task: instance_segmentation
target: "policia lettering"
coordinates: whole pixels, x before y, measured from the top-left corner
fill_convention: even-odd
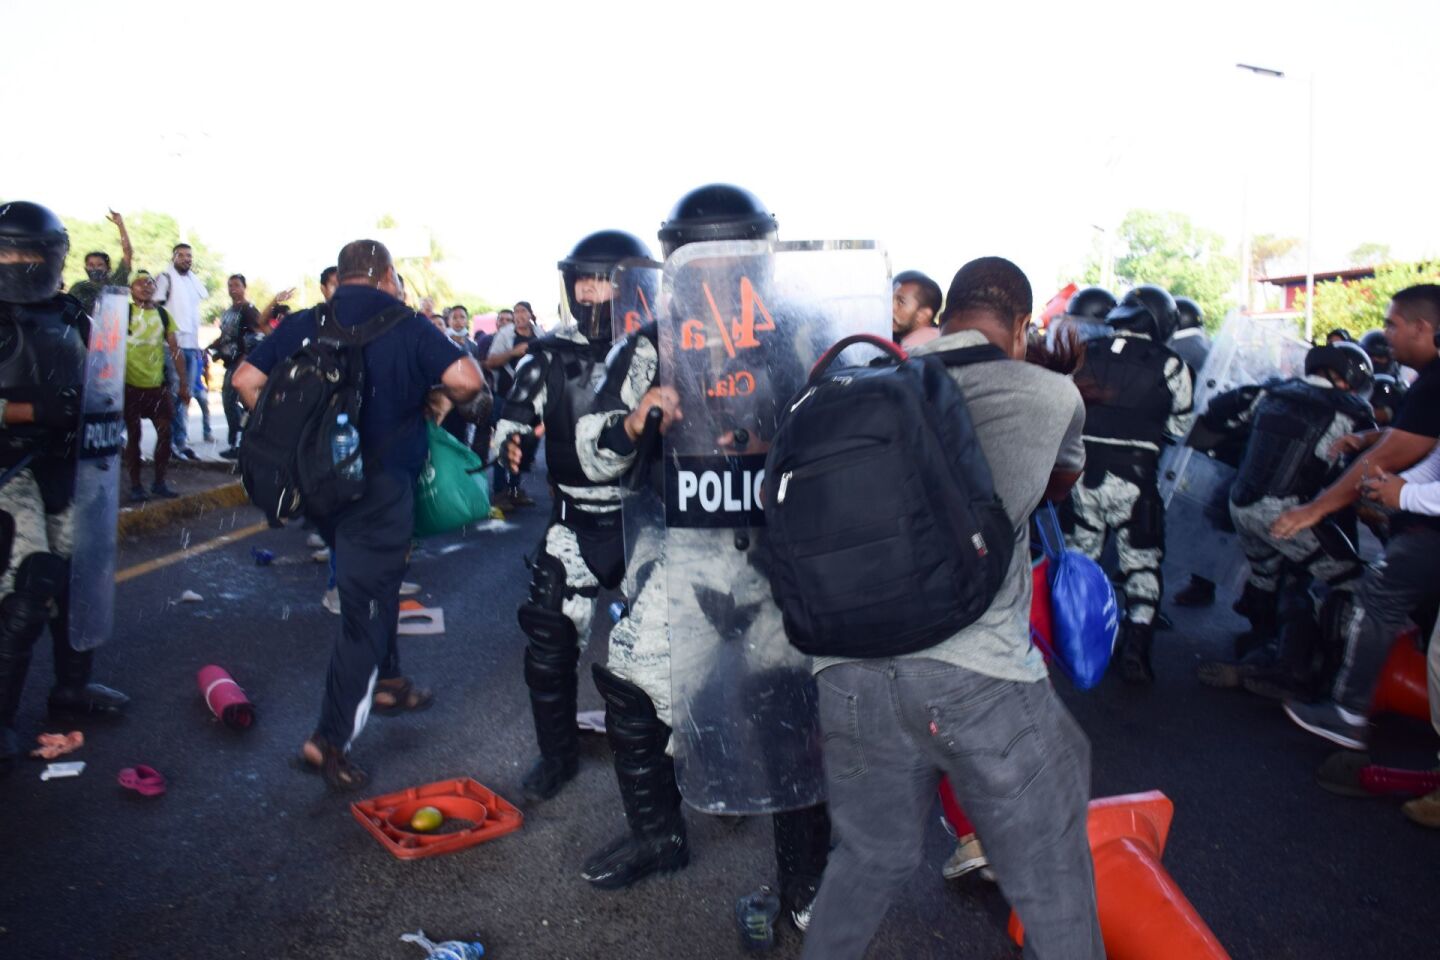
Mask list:
[[[1085,442],[1087,462],[1083,481],[1074,489],[1067,514],[1066,533],[1072,547],[1098,560],[1108,533],[1115,533],[1126,611],[1119,648],[1122,675],[1128,682],[1147,683],[1153,680],[1150,662],[1154,615],[1162,592],[1161,566],[1164,555],[1164,506],[1157,487],[1159,455],[1167,436],[1178,437],[1187,432],[1192,404],[1193,380],[1182,359],[1165,346],[1180,322],[1175,302],[1168,292],[1153,285],[1132,289],[1105,318],[1114,334],[1089,342],[1085,362],[1074,378],[1086,400]]]
[[[689,861],[689,851],[674,763],[670,756],[672,710],[666,546],[661,536],[640,536],[631,546],[629,611],[612,632],[607,666],[595,668],[596,682],[606,702],[607,723],[628,831],[590,857],[582,871],[587,880],[602,888],[623,888],[654,872],[682,869]],[[756,497],[764,457],[751,464],[749,456],[718,457],[715,462],[666,463],[671,475],[664,479],[657,461],[637,464],[636,445],[623,426],[658,379],[658,330],[653,322],[638,326],[612,349],[595,409],[578,426],[580,458],[587,475],[598,481],[614,481],[633,470],[641,471],[641,481],[678,492],[666,507],[667,522],[677,526],[738,526],[735,516],[712,523],[717,514],[758,512]],[[666,257],[685,244],[703,241],[774,239],[775,220],[753,195],[739,188],[718,184],[696,189],[680,200],[661,229],[660,238]],[[775,842],[782,902],[798,924],[804,925],[829,851],[829,820],[823,805],[775,815]],[[746,332],[762,332],[768,317],[757,309],[755,325],[747,329],[743,311],[735,324],[718,316],[683,327],[679,346],[700,349],[706,336],[720,337],[730,359],[746,344]],[[744,381],[737,373],[737,377],[715,379],[711,396],[731,396],[721,386]]]
[[[13,726],[35,642],[49,622],[53,642],[56,678],[48,703],[52,714],[119,713],[129,698],[90,681],[93,652],[72,650],[68,639],[69,561],[73,539],[73,499],[89,321],[78,301],[57,293],[69,238],[59,219],[48,209],[26,201],[0,205],[0,471],[10,476],[0,489],[0,734],[0,775],[11,771],[21,755],[21,746]]]
[[[576,423],[591,411],[612,334],[610,273],[620,262],[633,258],[650,259],[650,251],[640,239],[620,231],[602,231],[584,237],[558,265],[569,322],[554,334],[534,341],[518,367],[492,442],[492,457],[505,457],[513,440],[534,434],[536,425],[544,423],[548,478],[555,491],[553,515],[539,547],[528,563],[532,572],[530,598],[518,610],[518,621],[527,638],[525,669],[540,756],[522,782],[530,800],[551,799],[578,771],[578,743],[576,723],[578,657],[589,634],[600,587],[619,586],[624,565],[619,494],[613,480],[595,481],[584,472],[576,446]]]

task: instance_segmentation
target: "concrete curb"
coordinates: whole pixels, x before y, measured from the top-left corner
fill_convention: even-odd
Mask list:
[[[209,511],[246,505],[249,501],[242,485],[238,480],[206,490],[181,496],[173,500],[148,502],[142,506],[122,510],[118,523],[118,535],[123,537],[156,530],[178,520],[193,519]]]

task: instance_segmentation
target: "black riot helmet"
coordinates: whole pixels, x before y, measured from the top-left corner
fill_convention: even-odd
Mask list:
[[[1330,345],[1311,348],[1305,355],[1304,373],[1308,376],[1323,372],[1330,372],[1346,382],[1351,392],[1367,400],[1371,395],[1374,381],[1374,369],[1369,355],[1355,343],[1343,341]]]
[[[577,280],[587,277],[600,277],[608,282],[613,269],[623,261],[630,259],[651,260],[652,253],[642,240],[627,232],[616,230],[603,230],[590,234],[579,241],[568,255],[556,264],[562,275],[562,291],[565,303],[583,335],[591,341],[608,342],[612,337],[611,300],[583,305],[576,297],[575,288]]]
[[[745,189],[730,184],[716,183],[695,188],[681,198],[661,226],[658,235],[664,256],[668,258],[676,249],[687,244],[706,241],[773,239],[779,231],[777,221],[756,196]]]
[[[1199,306],[1193,299],[1186,297],[1175,297],[1174,300],[1179,318],[1176,330],[1203,328],[1203,312]]]
[[[1099,286],[1090,286],[1082,289],[1073,294],[1067,304],[1065,311],[1067,315],[1101,324],[1105,323],[1109,312],[1115,308],[1118,302],[1111,292]]]
[[[1377,373],[1390,370],[1393,364],[1393,350],[1381,330],[1374,330],[1366,333],[1361,337],[1359,344],[1370,357]]]
[[[21,303],[35,303],[45,301],[57,295],[69,244],[68,233],[59,218],[46,207],[25,200],[0,204],[0,302]]]
[[[1126,330],[1148,335],[1158,343],[1164,344],[1171,338],[1179,323],[1179,315],[1175,301],[1165,289],[1156,285],[1146,284],[1128,291],[1120,302],[1107,316],[1107,322],[1118,330]]]
[[[1378,422],[1381,426],[1388,424],[1396,412],[1405,393],[1405,384],[1392,375],[1378,372],[1374,378],[1370,401]]]

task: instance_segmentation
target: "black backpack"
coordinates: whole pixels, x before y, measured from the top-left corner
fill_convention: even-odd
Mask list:
[[[880,658],[920,651],[949,638],[987,611],[1008,572],[1016,533],[996,492],[961,391],[944,368],[1006,358],[999,348],[988,345],[912,359],[879,337],[849,337],[834,345],[817,364],[806,384],[784,410],[765,465],[766,567],[790,643],[810,655]],[[865,367],[827,368],[843,349],[858,341],[884,347],[892,358]]]
[[[271,519],[290,517],[302,511],[312,518],[325,518],[364,495],[365,479],[345,476],[342,469],[353,463],[353,456],[337,464],[333,459],[331,441],[338,417],[343,413],[358,430],[364,383],[363,347],[414,314],[404,306],[391,307],[361,325],[346,329],[335,320],[329,304],[317,306],[317,334],[272,370],[243,431],[239,460],[243,485],[252,502]]]

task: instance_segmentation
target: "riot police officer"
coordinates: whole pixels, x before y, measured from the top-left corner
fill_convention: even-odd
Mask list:
[[[1213,397],[1201,419],[1205,426],[1217,432],[1248,430],[1249,436],[1230,498],[1230,512],[1251,570],[1238,609],[1251,622],[1251,630],[1237,644],[1236,661],[1202,663],[1199,674],[1202,681],[1215,686],[1244,685],[1251,690],[1275,680],[1290,686],[1313,680],[1313,625],[1287,626],[1284,643],[1276,643],[1281,634],[1279,597],[1287,565],[1329,589],[1324,601],[1325,617],[1341,615],[1363,567],[1350,542],[1327,528],[1308,528],[1289,540],[1274,536],[1269,529],[1280,514],[1313,498],[1339,474],[1330,448],[1339,438],[1375,426],[1368,399],[1374,378],[1370,357],[1355,343],[1342,341],[1307,351],[1303,378],[1272,381],[1259,388],[1244,387]]]
[[[664,551],[643,545],[629,558],[630,610],[611,633],[608,665],[595,668],[596,683],[606,702],[607,730],[612,745],[628,830],[589,859],[581,875],[601,888],[625,887],[654,872],[680,869],[688,864],[689,852],[674,762],[666,751],[671,739],[671,665]],[[637,462],[636,447],[647,438],[646,423],[654,409],[662,433],[683,418],[674,389],[658,386],[658,327],[653,321],[618,342],[610,357],[596,412],[581,421],[579,451],[587,474],[597,479],[616,478],[633,469],[647,470],[647,463]],[[778,230],[775,218],[752,193],[731,185],[714,184],[695,189],[680,199],[658,233],[665,257],[689,243],[728,240],[774,240]],[[782,908],[803,931],[829,850],[830,822],[823,805],[775,814],[773,821]]]
[[[1161,286],[1144,285],[1131,290],[1106,318],[1114,334],[1088,343],[1085,362],[1074,378],[1086,401],[1084,480],[1073,489],[1067,517],[1067,535],[1073,547],[1098,560],[1109,532],[1115,532],[1126,610],[1119,646],[1121,673],[1126,682],[1147,683],[1153,681],[1150,659],[1155,617],[1162,590],[1161,565],[1164,554],[1164,506],[1157,487],[1158,461],[1167,438],[1185,435],[1191,417],[1193,381],[1184,361],[1166,345],[1180,322],[1174,299]]]
[[[1106,319],[1118,302],[1111,292],[1099,286],[1091,286],[1079,290],[1073,294],[1067,303],[1065,313],[1050,325],[1046,338],[1052,345],[1063,329],[1071,327],[1082,340],[1092,340],[1107,336],[1111,332]]]
[[[56,679],[48,704],[51,714],[118,714],[129,701],[123,694],[90,681],[93,652],[72,650],[68,635],[71,544],[74,536],[73,501],[89,321],[78,300],[57,292],[70,241],[62,223],[50,210],[37,204],[17,200],[0,206],[0,477],[0,632],[0,773],[9,773],[22,751],[13,727],[34,643],[49,621],[53,642]]]
[[[1179,319],[1176,328],[1167,345],[1186,362],[1193,381],[1203,367],[1210,351],[1210,341],[1204,330],[1203,311],[1193,299],[1184,296],[1174,298]]]
[[[640,239],[619,230],[605,230],[585,236],[559,264],[563,304],[570,320],[560,330],[533,342],[517,370],[492,441],[494,453],[511,458],[518,470],[521,440],[543,423],[548,475],[555,494],[551,521],[532,560],[530,597],[518,610],[519,624],[528,638],[525,666],[540,756],[523,780],[523,790],[533,800],[552,798],[578,771],[576,714],[578,657],[588,638],[600,587],[616,588],[623,574],[624,554],[619,494],[613,481],[593,481],[583,470],[576,449],[576,423],[591,410],[612,338],[610,273],[618,263],[631,258],[650,259],[651,253]]]

